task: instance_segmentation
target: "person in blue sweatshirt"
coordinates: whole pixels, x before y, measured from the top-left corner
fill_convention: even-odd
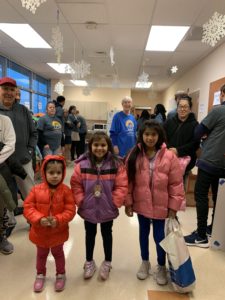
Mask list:
[[[122,157],[124,157],[128,152],[136,143],[136,138],[137,124],[135,118],[130,112],[132,105],[132,98],[128,96],[127,96],[123,99],[122,100],[122,104],[123,110],[115,114],[112,121],[110,132],[110,137],[112,141],[114,148],[114,152]]]

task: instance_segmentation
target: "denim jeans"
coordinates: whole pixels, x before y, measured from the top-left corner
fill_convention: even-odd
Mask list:
[[[218,191],[218,185],[219,177],[213,174],[211,174],[207,172],[200,169],[198,169],[198,173],[195,186],[194,192],[196,204],[197,214],[197,230],[200,237],[205,238],[206,236],[207,221],[208,217],[209,206],[209,202],[208,195],[210,187],[211,187],[213,196],[213,201],[214,205],[212,218],[212,222],[213,224],[214,212],[216,204],[216,200]]]
[[[153,228],[153,237],[156,245],[157,257],[158,264],[161,266],[164,266],[166,261],[166,254],[162,247],[158,244],[165,238],[164,228],[165,224],[165,220],[156,219],[152,219],[145,217],[142,215],[138,214],[139,228],[139,238],[141,253],[142,260],[149,260],[149,242],[150,226],[152,222]]]

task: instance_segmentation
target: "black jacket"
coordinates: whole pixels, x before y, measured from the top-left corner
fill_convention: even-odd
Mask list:
[[[195,164],[196,160],[196,151],[199,147],[200,140],[195,140],[194,136],[194,132],[195,128],[198,124],[194,114],[190,113],[188,117],[184,122],[180,121],[177,114],[173,117],[172,118],[167,120],[164,124],[164,128],[166,132],[167,142],[168,149],[169,148],[176,148],[178,153],[178,157],[189,156],[191,157],[191,160],[189,164],[185,170],[189,170],[193,168]]]

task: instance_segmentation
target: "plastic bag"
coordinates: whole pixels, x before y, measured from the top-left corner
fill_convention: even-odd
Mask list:
[[[172,285],[175,291],[181,293],[185,293],[190,292],[194,289],[196,280],[188,248],[185,243],[181,229],[180,225],[176,219],[168,218],[165,224],[165,237],[160,243],[161,246],[167,254],[169,269]]]

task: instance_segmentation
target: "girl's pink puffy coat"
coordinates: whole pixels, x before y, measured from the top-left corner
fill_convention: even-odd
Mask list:
[[[138,155],[136,162],[136,167],[135,184],[129,183],[129,191],[125,202],[125,206],[132,205],[133,211],[146,217],[157,219],[164,219],[168,217],[168,208],[178,211],[184,198],[184,193],[182,171],[178,159],[175,154],[167,149],[165,144],[163,144],[156,157],[152,180],[152,185],[150,188],[150,180],[149,159],[143,152]]]

